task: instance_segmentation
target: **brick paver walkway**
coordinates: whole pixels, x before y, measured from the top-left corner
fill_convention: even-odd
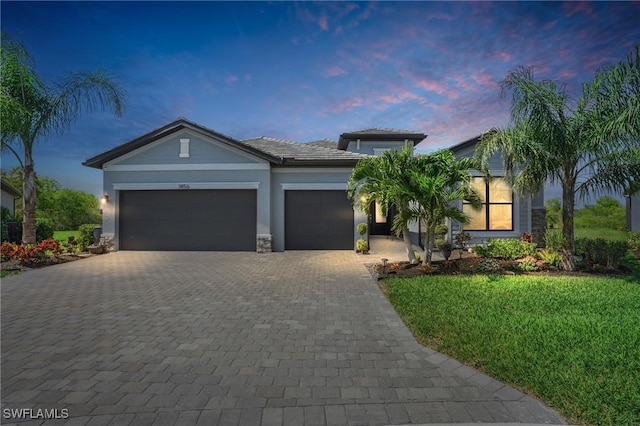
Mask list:
[[[7,409],[46,409],[69,410],[67,424],[166,425],[297,425],[398,424],[450,422],[500,422],[563,423],[563,419],[536,400],[416,343],[355,254],[347,251],[326,252],[249,253],[119,252],[12,276],[2,280],[2,424],[8,424]],[[24,424],[60,424],[65,422],[36,420]]]

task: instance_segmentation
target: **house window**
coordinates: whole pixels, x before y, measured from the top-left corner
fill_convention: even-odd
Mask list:
[[[494,178],[489,181],[483,177],[473,177],[471,183],[472,187],[481,195],[482,202],[482,206],[480,210],[474,210],[470,204],[463,202],[463,211],[470,219],[470,223],[463,226],[465,230],[476,231],[482,231],[491,230],[504,231],[513,230],[513,195],[512,190],[504,178]]]
[[[189,151],[189,145],[190,139],[180,139],[180,152],[179,157],[182,158],[187,158],[190,156]]]

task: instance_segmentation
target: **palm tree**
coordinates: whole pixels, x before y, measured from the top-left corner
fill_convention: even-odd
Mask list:
[[[429,266],[431,262],[436,227],[446,219],[453,219],[462,223],[468,223],[468,218],[456,204],[461,200],[465,200],[474,208],[481,208],[481,196],[470,186],[471,178],[470,169],[482,170],[482,168],[475,158],[465,158],[458,160],[450,150],[442,150],[430,155],[422,155],[414,157],[413,166],[408,170],[412,184],[408,186],[405,196],[413,200],[408,210],[406,219],[421,221],[425,226],[424,247],[424,253],[422,257],[422,266]]]
[[[536,193],[548,181],[562,186],[562,223],[565,242],[565,269],[574,269],[574,230],[573,221],[576,196],[584,198],[593,193],[621,190],[640,179],[640,46],[636,46],[635,51],[628,55],[627,59],[613,66],[598,70],[592,82],[583,84],[581,97],[573,101],[565,86],[550,80],[535,81],[532,68],[521,67],[509,72],[501,83],[502,95],[512,94],[511,122],[509,127],[487,134],[478,145],[476,154],[485,164],[492,155],[501,152],[505,169],[517,192],[524,195]]]
[[[17,157],[23,170],[23,243],[36,243],[35,231],[36,227],[35,214],[36,184],[33,154],[33,148],[36,141],[54,134],[60,134],[67,130],[83,111],[110,110],[120,116],[124,108],[124,90],[109,76],[101,72],[87,73],[74,73],[66,75],[50,86],[46,85],[35,72],[33,62],[23,45],[6,34],[2,34],[0,40],[0,100],[1,142],[2,150],[9,150]],[[21,145],[23,150],[23,159],[18,153],[13,144]]]
[[[403,239],[406,249],[408,260],[412,263],[417,263],[417,261],[409,235],[408,226],[408,219],[404,220],[411,199],[406,196],[406,186],[410,185],[410,177],[407,173],[412,163],[413,147],[405,146],[401,151],[393,150],[385,151],[381,157],[370,157],[359,160],[353,170],[348,182],[348,195],[352,200],[354,205],[367,213],[372,201],[377,200],[380,204],[383,215],[387,215],[392,205],[396,206],[397,212],[392,229],[398,235],[402,234]]]

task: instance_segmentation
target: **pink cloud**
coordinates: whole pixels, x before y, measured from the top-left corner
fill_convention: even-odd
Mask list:
[[[366,104],[365,99],[359,96],[352,97],[346,98],[335,103],[332,107],[332,111],[336,113],[360,107]]]
[[[321,16],[319,17],[318,22],[317,21],[319,27],[324,31],[326,31],[329,29],[328,20],[327,14],[323,12]]]
[[[425,89],[425,90],[441,94],[445,93],[446,89],[445,85],[439,82],[425,78],[422,78],[416,82],[414,86]]]
[[[388,104],[396,104],[401,103],[407,101],[415,101],[421,104],[425,104],[427,99],[405,89],[397,89],[394,93],[380,96],[379,99],[384,102]]]
[[[237,82],[240,79],[236,76],[234,75],[230,75],[225,78],[225,83],[231,85]]]
[[[333,77],[335,77],[348,74],[348,72],[342,68],[338,66],[332,66],[334,67],[327,68],[324,72],[324,76],[328,78]]]
[[[549,22],[542,27],[543,30],[547,30],[551,29],[555,26],[558,21],[556,20]]]
[[[592,17],[596,17],[597,16],[593,9],[591,4],[587,1],[579,1],[575,2],[567,2],[563,4],[563,8],[565,12],[566,16],[570,17],[576,14],[580,13],[584,13]]]
[[[497,51],[499,52],[494,52],[492,56],[502,60],[502,61],[507,62],[511,61],[512,60],[512,56],[509,52],[505,51]]]
[[[563,78],[572,78],[576,76],[578,74],[573,70],[567,69],[563,69],[559,71],[559,76]]]

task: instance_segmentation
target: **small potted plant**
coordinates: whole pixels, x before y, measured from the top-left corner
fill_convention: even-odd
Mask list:
[[[356,251],[364,254],[368,253],[369,249],[369,245],[367,239],[364,238],[366,233],[367,233],[368,227],[365,222],[357,223],[356,230],[360,234],[361,238],[356,241]]]

